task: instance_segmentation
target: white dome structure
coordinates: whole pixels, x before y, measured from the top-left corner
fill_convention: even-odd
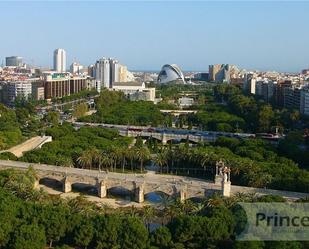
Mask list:
[[[167,83],[173,81],[181,81],[181,83],[185,84],[185,81],[183,73],[177,65],[173,64],[171,65],[167,64],[163,66],[158,76],[157,82],[162,84]]]

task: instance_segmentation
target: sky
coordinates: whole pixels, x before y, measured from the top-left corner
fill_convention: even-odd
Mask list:
[[[178,64],[183,70],[208,71],[208,64],[235,64],[241,68],[290,72],[298,72],[302,69],[309,68],[309,2],[281,1],[262,1],[256,2],[250,1],[135,1],[95,1],[89,2],[68,1],[0,2],[0,63],[7,56],[15,55],[22,56],[26,62],[45,67],[52,67],[53,51],[57,48],[64,48],[67,53],[68,64],[76,61],[86,65],[92,64],[101,57],[113,57],[132,70],[154,70],[159,71],[164,64]]]

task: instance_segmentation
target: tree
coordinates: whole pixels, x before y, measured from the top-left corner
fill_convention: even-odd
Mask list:
[[[100,159],[99,165],[104,167],[106,169],[110,167],[112,168],[113,166],[113,162],[114,164],[113,158],[111,158],[109,153],[105,152],[102,152]]]
[[[50,113],[49,111],[45,117],[45,121],[53,125],[53,126],[57,126],[59,124],[60,120],[60,114],[58,112],[50,111]]]
[[[75,108],[74,113],[73,111],[73,115],[75,118],[79,118],[83,116],[87,113],[88,109],[88,105],[85,103],[82,103],[78,104]]]
[[[88,217],[88,219],[83,219],[83,221],[77,227],[74,234],[74,240],[77,245],[80,246],[85,247],[83,248],[87,249],[87,247],[90,243],[91,242],[94,235],[94,231],[93,226]]]
[[[148,248],[148,232],[144,225],[143,224],[138,218],[132,217],[128,217],[130,218],[124,218],[122,225],[122,229],[120,237],[121,244],[121,248],[124,249],[141,249]]]
[[[79,165],[83,168],[87,168],[91,169],[93,160],[93,156],[92,151],[93,150],[89,149],[83,152],[82,153],[78,158],[77,161]]]
[[[151,237],[151,244],[161,249],[167,249],[171,248],[172,242],[172,237],[170,232],[168,228],[164,226],[163,226],[161,227],[160,227],[154,231]]]
[[[41,249],[45,247],[46,243],[46,239],[45,235],[44,230],[43,228],[34,223],[29,225],[24,224],[19,227],[19,228],[15,230],[13,237],[12,246],[12,248],[17,249]]]
[[[130,162],[131,171],[133,171],[133,162],[136,158],[136,152],[135,147],[131,147],[133,148],[129,148],[126,152],[126,156],[127,158]]]
[[[46,239],[47,239],[50,249],[52,246],[54,241],[59,241],[65,234],[67,227],[66,220],[67,214],[67,210],[62,206],[53,206],[49,205],[41,208],[39,215],[40,217],[40,223],[44,226],[45,230]]]
[[[137,159],[140,163],[140,169],[141,173],[143,172],[143,168],[144,162],[150,158],[150,153],[149,149],[145,147],[140,147],[142,148],[137,148],[136,151],[136,157]]]
[[[10,234],[14,231],[16,227],[18,210],[19,210],[20,200],[19,200],[9,193],[1,188],[0,191],[0,225],[1,223],[0,230],[0,248],[6,248],[7,243],[10,239]],[[5,179],[1,179],[1,184],[3,180]]]
[[[234,249],[263,249],[264,247],[265,246],[263,241],[236,241],[235,246],[234,244]]]
[[[153,207],[151,206],[145,206],[143,209],[143,219],[144,223],[146,226],[149,232],[150,232],[150,222],[153,218],[155,215],[155,211]]]
[[[162,174],[162,168],[165,166],[167,166],[167,154],[164,150],[163,152],[157,153],[157,154],[154,161],[156,165],[157,165],[160,167],[160,171]]]
[[[259,130],[263,132],[268,132],[270,130],[271,124],[274,118],[274,113],[271,106],[269,105],[264,105],[259,112]]]
[[[95,248],[100,249],[116,249],[123,248],[119,245],[121,244],[120,242],[122,230],[122,222],[121,217],[115,215],[103,216],[97,215],[94,220],[95,232],[94,242],[95,240]],[[123,230],[128,229],[128,227],[124,227]]]

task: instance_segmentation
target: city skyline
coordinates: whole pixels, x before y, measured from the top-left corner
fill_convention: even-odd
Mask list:
[[[1,63],[8,56],[17,55],[23,57],[26,63],[52,68],[52,54],[55,48],[60,47],[65,49],[67,53],[67,67],[73,62],[78,62],[86,66],[90,65],[103,56],[117,58],[131,70],[139,70],[160,71],[162,65],[175,63],[185,71],[207,71],[209,64],[235,64],[241,68],[263,70],[274,70],[284,72],[297,72],[309,66],[309,51],[307,47],[309,40],[309,35],[305,34],[306,26],[309,20],[305,13],[309,3],[301,2],[294,3],[282,2],[221,2],[217,3],[211,2],[170,2],[166,3],[160,2],[93,2],[90,6],[83,2],[66,3],[62,2],[52,3],[27,2],[17,3],[2,2],[0,5],[3,10],[3,19],[10,19],[10,25],[5,25],[2,31],[9,39],[4,39],[0,48]],[[36,10],[34,14],[28,15],[32,9]]]

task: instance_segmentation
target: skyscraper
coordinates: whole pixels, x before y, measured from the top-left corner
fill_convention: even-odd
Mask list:
[[[100,87],[101,88],[106,87],[104,88],[109,88],[111,87],[110,80],[110,65],[109,60],[105,58],[102,58],[96,62],[95,67],[95,77],[98,85],[99,83]]]
[[[110,69],[110,87],[112,87],[112,84],[115,82],[119,82],[119,63],[118,61],[111,58],[109,59]]]
[[[54,70],[57,72],[66,72],[66,53],[64,49],[56,49],[54,52]]]

